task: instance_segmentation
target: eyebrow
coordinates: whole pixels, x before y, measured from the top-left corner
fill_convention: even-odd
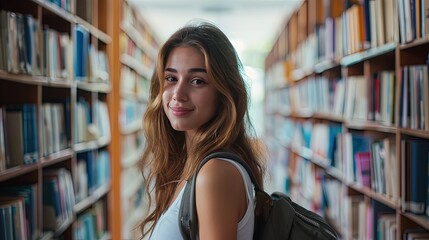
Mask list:
[[[192,68],[187,71],[192,73],[195,72],[200,72],[207,73],[206,69],[204,68]],[[165,71],[177,73],[178,71],[176,69],[172,68],[166,68]]]

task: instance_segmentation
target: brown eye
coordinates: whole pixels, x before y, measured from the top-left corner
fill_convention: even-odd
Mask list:
[[[167,76],[166,75],[165,80],[169,82],[175,81],[175,78],[171,76]]]
[[[205,84],[205,81],[200,79],[193,79],[191,82],[192,84],[197,85]]]

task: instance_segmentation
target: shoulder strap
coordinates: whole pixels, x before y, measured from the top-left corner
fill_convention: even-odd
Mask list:
[[[245,168],[251,179],[255,187],[255,191],[259,192],[261,188],[257,182],[255,177],[247,163],[235,154],[230,152],[217,152],[210,154],[202,160],[197,169],[194,175],[188,181],[185,188],[180,207],[179,212],[179,226],[181,233],[182,237],[186,240],[196,240],[197,233],[198,229],[198,225],[196,212],[195,195],[195,187],[196,177],[202,166],[210,160],[216,158],[224,158],[232,160],[239,163]]]

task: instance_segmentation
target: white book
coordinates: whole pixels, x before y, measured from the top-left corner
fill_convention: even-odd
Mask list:
[[[423,37],[429,34],[429,0],[421,0],[421,15],[422,23],[421,21],[422,33],[422,37]]]
[[[42,105],[43,113],[44,138],[43,136],[44,141],[43,143],[44,149],[44,154],[45,156],[53,153],[54,151],[53,142],[54,140],[53,135],[52,112],[51,107],[52,109],[52,104],[50,103],[46,103]]]
[[[378,25],[376,19],[376,2],[373,0],[369,2],[370,21],[371,47],[377,47],[378,43],[377,36],[377,27]]]
[[[385,23],[384,19],[385,11],[383,0],[376,0],[376,21],[377,27],[376,25],[377,33],[377,45],[380,46],[384,44],[385,42]]]

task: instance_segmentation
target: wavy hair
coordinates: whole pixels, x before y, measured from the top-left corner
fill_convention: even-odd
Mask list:
[[[177,184],[181,180],[190,178],[203,158],[210,153],[222,149],[227,149],[237,154],[248,163],[260,186],[263,186],[262,182],[264,170],[264,153],[261,146],[254,135],[254,131],[249,119],[248,112],[249,97],[243,77],[244,71],[240,60],[233,46],[226,36],[219,28],[212,24],[204,22],[196,24],[188,24],[174,33],[161,48],[158,55],[155,71],[151,79],[149,101],[144,115],[143,126],[146,139],[146,144],[140,166],[146,181],[146,188],[149,199],[149,205],[151,205],[151,189],[155,190],[155,203],[154,207],[140,225],[144,237],[152,231],[161,214],[166,211],[173,197]],[[219,93],[218,111],[213,118],[199,128],[191,142],[190,146],[185,146],[185,136],[184,132],[174,130],[171,125],[164,111],[162,103],[162,97],[164,85],[164,70],[168,58],[173,49],[184,46],[197,48],[204,54],[208,77]]]

